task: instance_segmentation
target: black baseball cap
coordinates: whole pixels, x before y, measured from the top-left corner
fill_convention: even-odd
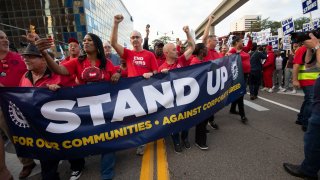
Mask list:
[[[35,45],[30,43],[30,45],[29,43],[27,47],[22,53],[22,55],[32,55],[42,57],[42,55],[40,51],[39,51]]]

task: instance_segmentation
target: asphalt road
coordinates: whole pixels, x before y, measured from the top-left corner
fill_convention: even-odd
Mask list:
[[[289,180],[298,179],[289,175],[283,170],[282,163],[285,162],[300,163],[303,159],[303,132],[299,126],[295,124],[297,112],[295,110],[299,110],[304,96],[273,93],[260,92],[259,96],[262,97],[253,101],[249,100],[247,94],[245,98],[248,102],[252,102],[254,108],[245,105],[246,116],[250,119],[247,124],[242,124],[239,116],[230,114],[228,106],[216,114],[216,121],[220,128],[219,130],[210,129],[207,141],[210,150],[202,151],[194,145],[194,127],[189,132],[189,138],[191,145],[191,149],[183,149],[182,153],[178,154],[174,152],[172,141],[170,137],[165,138],[165,147],[166,153],[164,159],[159,159],[159,146],[154,145],[154,151],[153,158],[147,162],[142,162],[142,156],[137,156],[134,149],[130,149],[117,152],[117,160],[115,170],[115,180],[129,180],[148,179],[147,171],[141,171],[142,166],[151,166],[153,179],[165,179],[167,173],[170,180],[211,180],[215,179],[224,180],[234,179],[241,180],[271,180]],[[93,180],[100,179],[100,156],[93,156],[86,158],[86,167],[80,179],[87,180]],[[21,168],[21,167],[15,155],[9,149],[6,157],[7,165],[16,178]],[[59,170],[61,179],[69,179],[70,172],[68,161],[63,161],[60,165]],[[40,168],[38,165],[33,173],[28,179],[33,180],[41,179],[39,174]],[[261,98],[265,98],[290,107],[293,109],[286,108],[267,101]],[[258,104],[266,110],[261,111],[255,109]],[[159,163],[163,165],[167,165],[167,169],[160,169]]]

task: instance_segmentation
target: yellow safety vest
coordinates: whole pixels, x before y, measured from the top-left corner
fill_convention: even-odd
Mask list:
[[[318,67],[314,67],[307,69],[306,69],[305,65],[300,65],[299,70],[298,76],[298,80],[315,80],[319,77],[320,71],[320,69]]]

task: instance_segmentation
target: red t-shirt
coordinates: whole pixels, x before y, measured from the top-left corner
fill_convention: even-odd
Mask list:
[[[303,55],[306,53],[307,49],[305,46],[302,46],[296,50],[295,55],[293,60],[293,64],[297,64],[302,65],[304,64]],[[313,86],[315,82],[315,80],[299,80],[299,82],[302,87],[309,86]]]
[[[166,60],[165,56],[163,55],[159,57],[156,57],[157,62],[158,66],[161,66]]]
[[[127,65],[128,73],[128,77],[142,76],[145,73],[156,71],[158,70],[157,60],[156,60],[155,56],[152,52],[144,50],[138,52],[124,48],[124,52],[122,58],[125,59]]]
[[[195,56],[191,59],[190,64],[191,65],[203,63],[208,61],[209,60],[204,60],[206,59],[202,60],[199,59]]]
[[[71,81],[67,83],[69,84],[67,85],[71,86],[74,86],[78,83],[75,83],[79,81],[76,80],[76,75],[75,74],[71,76],[70,76],[69,80]],[[68,62],[72,59],[69,55],[68,57],[61,61],[60,64],[61,65],[63,65]],[[74,59],[76,59],[75,57]]]
[[[70,75],[76,74],[77,79],[79,82],[79,84],[85,84],[89,82],[108,81],[110,80],[111,76],[115,73],[115,69],[111,61],[107,60],[106,66],[105,70],[103,70],[99,69],[100,61],[98,60],[94,66],[91,66],[90,60],[87,58],[83,61],[80,63],[77,58],[73,59],[72,59],[67,62],[63,64],[69,72]]]
[[[243,69],[244,74],[245,73],[250,73],[251,68],[250,59],[250,55],[242,50],[241,52],[240,50],[240,55]],[[234,54],[238,51],[234,48],[232,48],[229,52],[229,53]]]
[[[69,86],[68,81],[69,83],[70,77],[66,76],[63,76],[52,73],[49,69],[47,69],[44,75],[33,84],[32,81],[32,76],[31,71],[27,71],[21,79],[20,82],[19,86],[22,87],[48,87],[45,85],[56,84],[62,86]]]
[[[204,60],[208,61],[211,60],[215,60],[222,57],[215,49],[208,49],[207,56],[204,57]]]
[[[126,68],[125,70],[121,69],[121,77],[126,78],[124,77],[128,77],[128,71]],[[120,68],[120,66],[115,66],[115,71],[117,72]]]
[[[26,71],[27,71],[26,66],[20,54],[13,52],[9,51],[5,57],[0,62],[0,83],[4,85],[4,86],[13,87],[17,87],[19,84],[21,78]]]
[[[176,59],[175,63],[171,64],[169,64],[165,61],[158,69],[158,72],[161,72],[161,70],[166,69],[170,70],[183,67],[186,66],[187,62],[187,61],[184,55],[180,56],[179,56],[177,60]]]

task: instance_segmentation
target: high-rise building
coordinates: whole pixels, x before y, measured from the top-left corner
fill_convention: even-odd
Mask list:
[[[99,36],[104,41],[110,40],[110,38],[114,15],[121,14],[124,16],[124,21],[120,24],[118,42],[125,46],[130,46],[130,34],[133,29],[133,19],[121,0],[0,0],[0,30],[2,30],[8,35],[10,42],[14,43],[16,47],[20,47],[20,41],[26,41],[20,36],[25,35],[26,31],[8,26],[20,27],[20,28],[29,30],[30,25],[35,26],[36,33],[38,33],[40,37],[45,37],[49,35],[56,40],[63,42],[67,42],[70,37],[72,37],[82,41],[86,33],[90,32]]]
[[[231,32],[240,31],[251,31],[252,25],[255,21],[256,22],[261,19],[261,16],[257,15],[248,15],[244,16],[236,21],[231,23],[230,30]]]

